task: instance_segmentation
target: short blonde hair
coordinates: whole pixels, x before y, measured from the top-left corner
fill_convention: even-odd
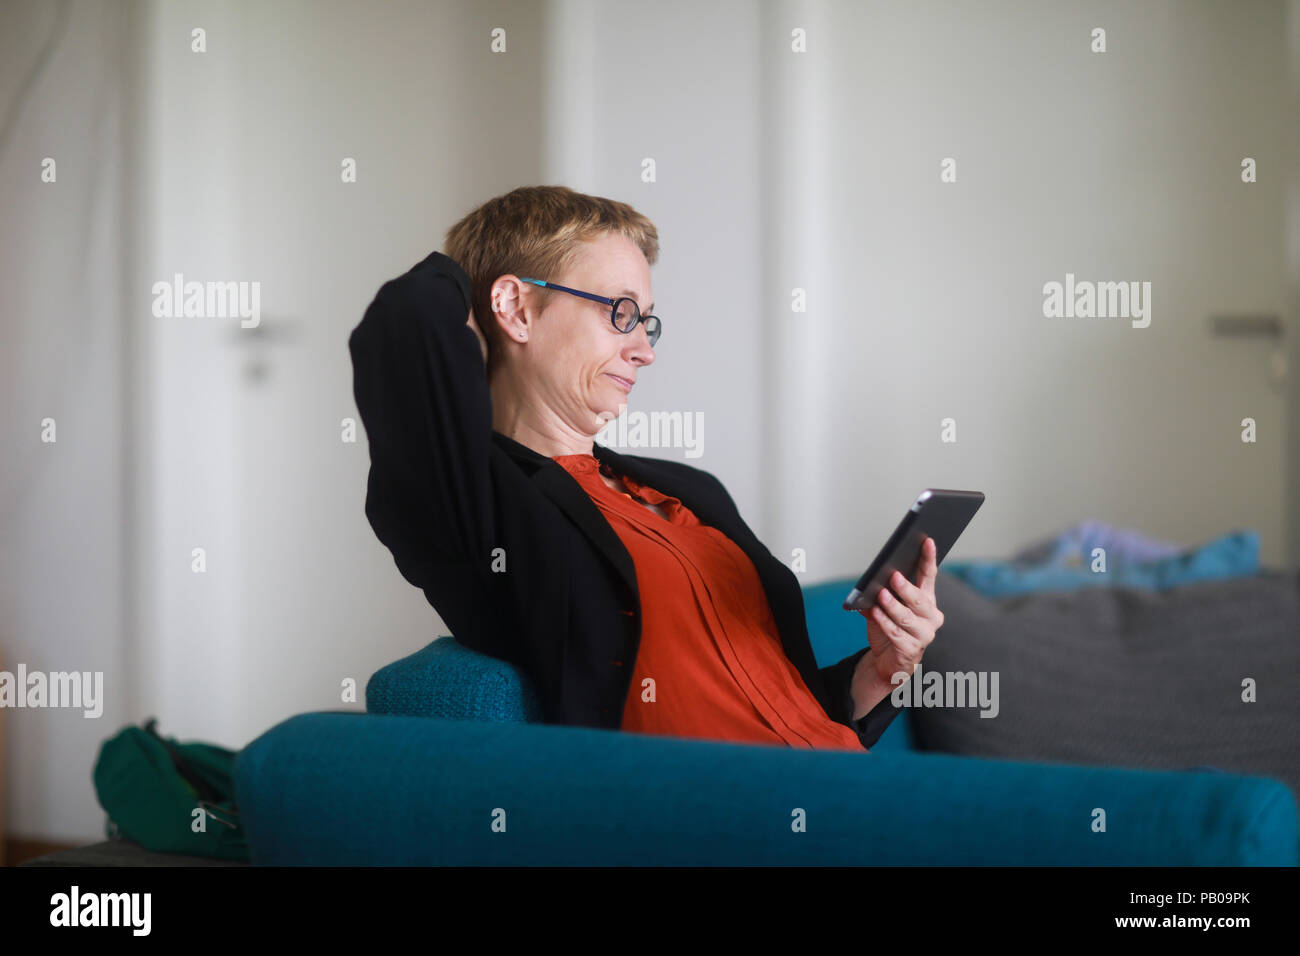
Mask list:
[[[576,261],[580,244],[606,233],[621,234],[636,244],[652,267],[658,259],[658,231],[651,221],[626,203],[576,192],[564,186],[521,186],[478,206],[448,230],[442,252],[462,267],[472,282],[472,312],[488,343],[488,376],[497,365],[500,328],[491,318],[490,289],[497,278],[506,274],[555,281]],[[538,292],[552,293],[537,286]]]

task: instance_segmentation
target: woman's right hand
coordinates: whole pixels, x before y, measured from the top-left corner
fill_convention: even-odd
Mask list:
[[[860,662],[870,659],[880,680],[896,687],[895,676],[901,673],[906,679],[912,676],[926,649],[934,640],[935,634],[944,622],[944,615],[937,605],[935,590],[938,564],[936,543],[932,537],[925,536],[918,568],[918,582],[914,585],[898,571],[893,572],[887,586],[882,588],[874,605],[859,611],[867,618],[869,651]]]

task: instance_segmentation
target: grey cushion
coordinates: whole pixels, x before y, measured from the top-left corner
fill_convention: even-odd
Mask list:
[[[1300,798],[1300,574],[1272,571],[1250,577],[1197,583],[1159,592],[1118,587],[989,599],[941,569],[935,591],[946,621],[922,660],[922,672],[998,672],[998,716],[981,718],[979,706],[917,707],[909,713],[919,748],[975,756],[1165,769],[1207,767],[1280,779]],[[1257,702],[1242,702],[1242,679],[1255,679]]]

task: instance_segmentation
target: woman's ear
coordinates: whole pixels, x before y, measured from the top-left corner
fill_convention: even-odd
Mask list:
[[[528,320],[524,308],[525,304],[520,294],[521,284],[516,281],[506,281],[508,277],[503,277],[495,283],[490,291],[490,301],[493,312],[491,319],[497,326],[501,335],[508,339],[522,342],[528,339]]]

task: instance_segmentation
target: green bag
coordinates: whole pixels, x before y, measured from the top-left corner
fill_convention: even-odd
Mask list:
[[[108,837],[123,836],[152,851],[250,861],[250,853],[237,811],[233,781],[235,751],[200,742],[180,743],[155,731],[156,719],[150,718],[143,727],[129,726],[102,744],[92,777],[99,802],[108,815],[106,830]]]

